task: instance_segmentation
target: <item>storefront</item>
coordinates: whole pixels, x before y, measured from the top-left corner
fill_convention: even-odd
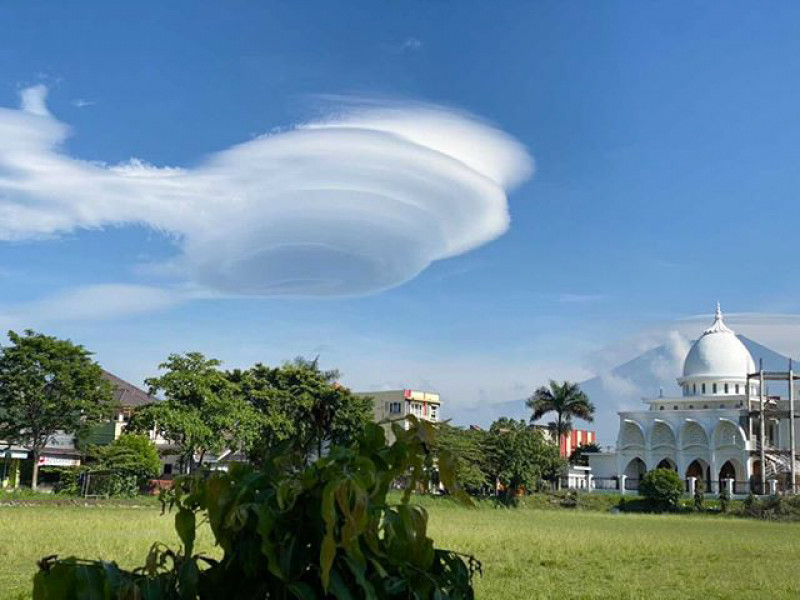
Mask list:
[[[13,489],[19,487],[21,475],[21,461],[28,458],[29,452],[23,449],[9,449],[4,451],[0,451],[0,489]]]

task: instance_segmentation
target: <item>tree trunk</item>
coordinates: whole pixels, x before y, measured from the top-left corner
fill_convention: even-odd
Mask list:
[[[32,473],[31,488],[33,491],[37,490],[38,484],[39,463],[40,449],[35,446],[32,450],[32,456],[33,460]]]

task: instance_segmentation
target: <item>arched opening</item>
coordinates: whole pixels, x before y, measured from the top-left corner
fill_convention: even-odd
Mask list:
[[[761,474],[762,470],[761,461],[757,459],[753,461],[752,468],[751,485],[751,489],[754,493],[759,494],[765,493],[761,488]]]
[[[711,491],[711,474],[709,465],[703,459],[695,459],[688,465],[686,472],[686,478],[688,479],[693,477],[699,481],[704,483],[705,487],[705,491]]]
[[[643,478],[647,471],[645,462],[640,458],[636,457],[629,462],[624,472],[626,477],[625,488],[628,490],[638,490],[639,482]]]
[[[722,489],[724,485],[724,480],[731,479],[734,481],[734,493],[747,493],[744,489],[742,480],[744,477],[743,471],[740,464],[735,459],[729,459],[721,467],[718,474],[719,484],[719,489]]]
[[[672,470],[677,472],[678,471],[676,463],[669,458],[663,458],[658,464],[656,468],[661,469],[667,469]]]

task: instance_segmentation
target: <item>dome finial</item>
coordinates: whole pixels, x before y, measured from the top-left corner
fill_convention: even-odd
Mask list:
[[[711,327],[707,329],[704,333],[732,333],[732,331],[725,325],[721,308],[719,300],[716,305],[715,318],[714,322]]]

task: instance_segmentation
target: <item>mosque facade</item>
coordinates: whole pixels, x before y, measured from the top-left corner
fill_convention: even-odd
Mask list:
[[[747,348],[726,324],[718,304],[714,322],[691,347],[685,359],[682,374],[678,379],[681,396],[645,398],[646,409],[619,412],[619,431],[615,452],[589,455],[594,488],[637,490],[642,476],[652,469],[667,468],[677,471],[687,483],[687,491],[701,482],[706,492],[717,493],[725,485],[734,494],[760,493],[762,468],[759,438],[760,423],[757,408],[761,398],[759,379],[752,377],[757,368]],[[765,419],[765,477],[773,490],[779,481],[791,481],[788,456],[790,446],[789,420]],[[787,404],[787,400],[775,397],[765,399],[776,416]]]

